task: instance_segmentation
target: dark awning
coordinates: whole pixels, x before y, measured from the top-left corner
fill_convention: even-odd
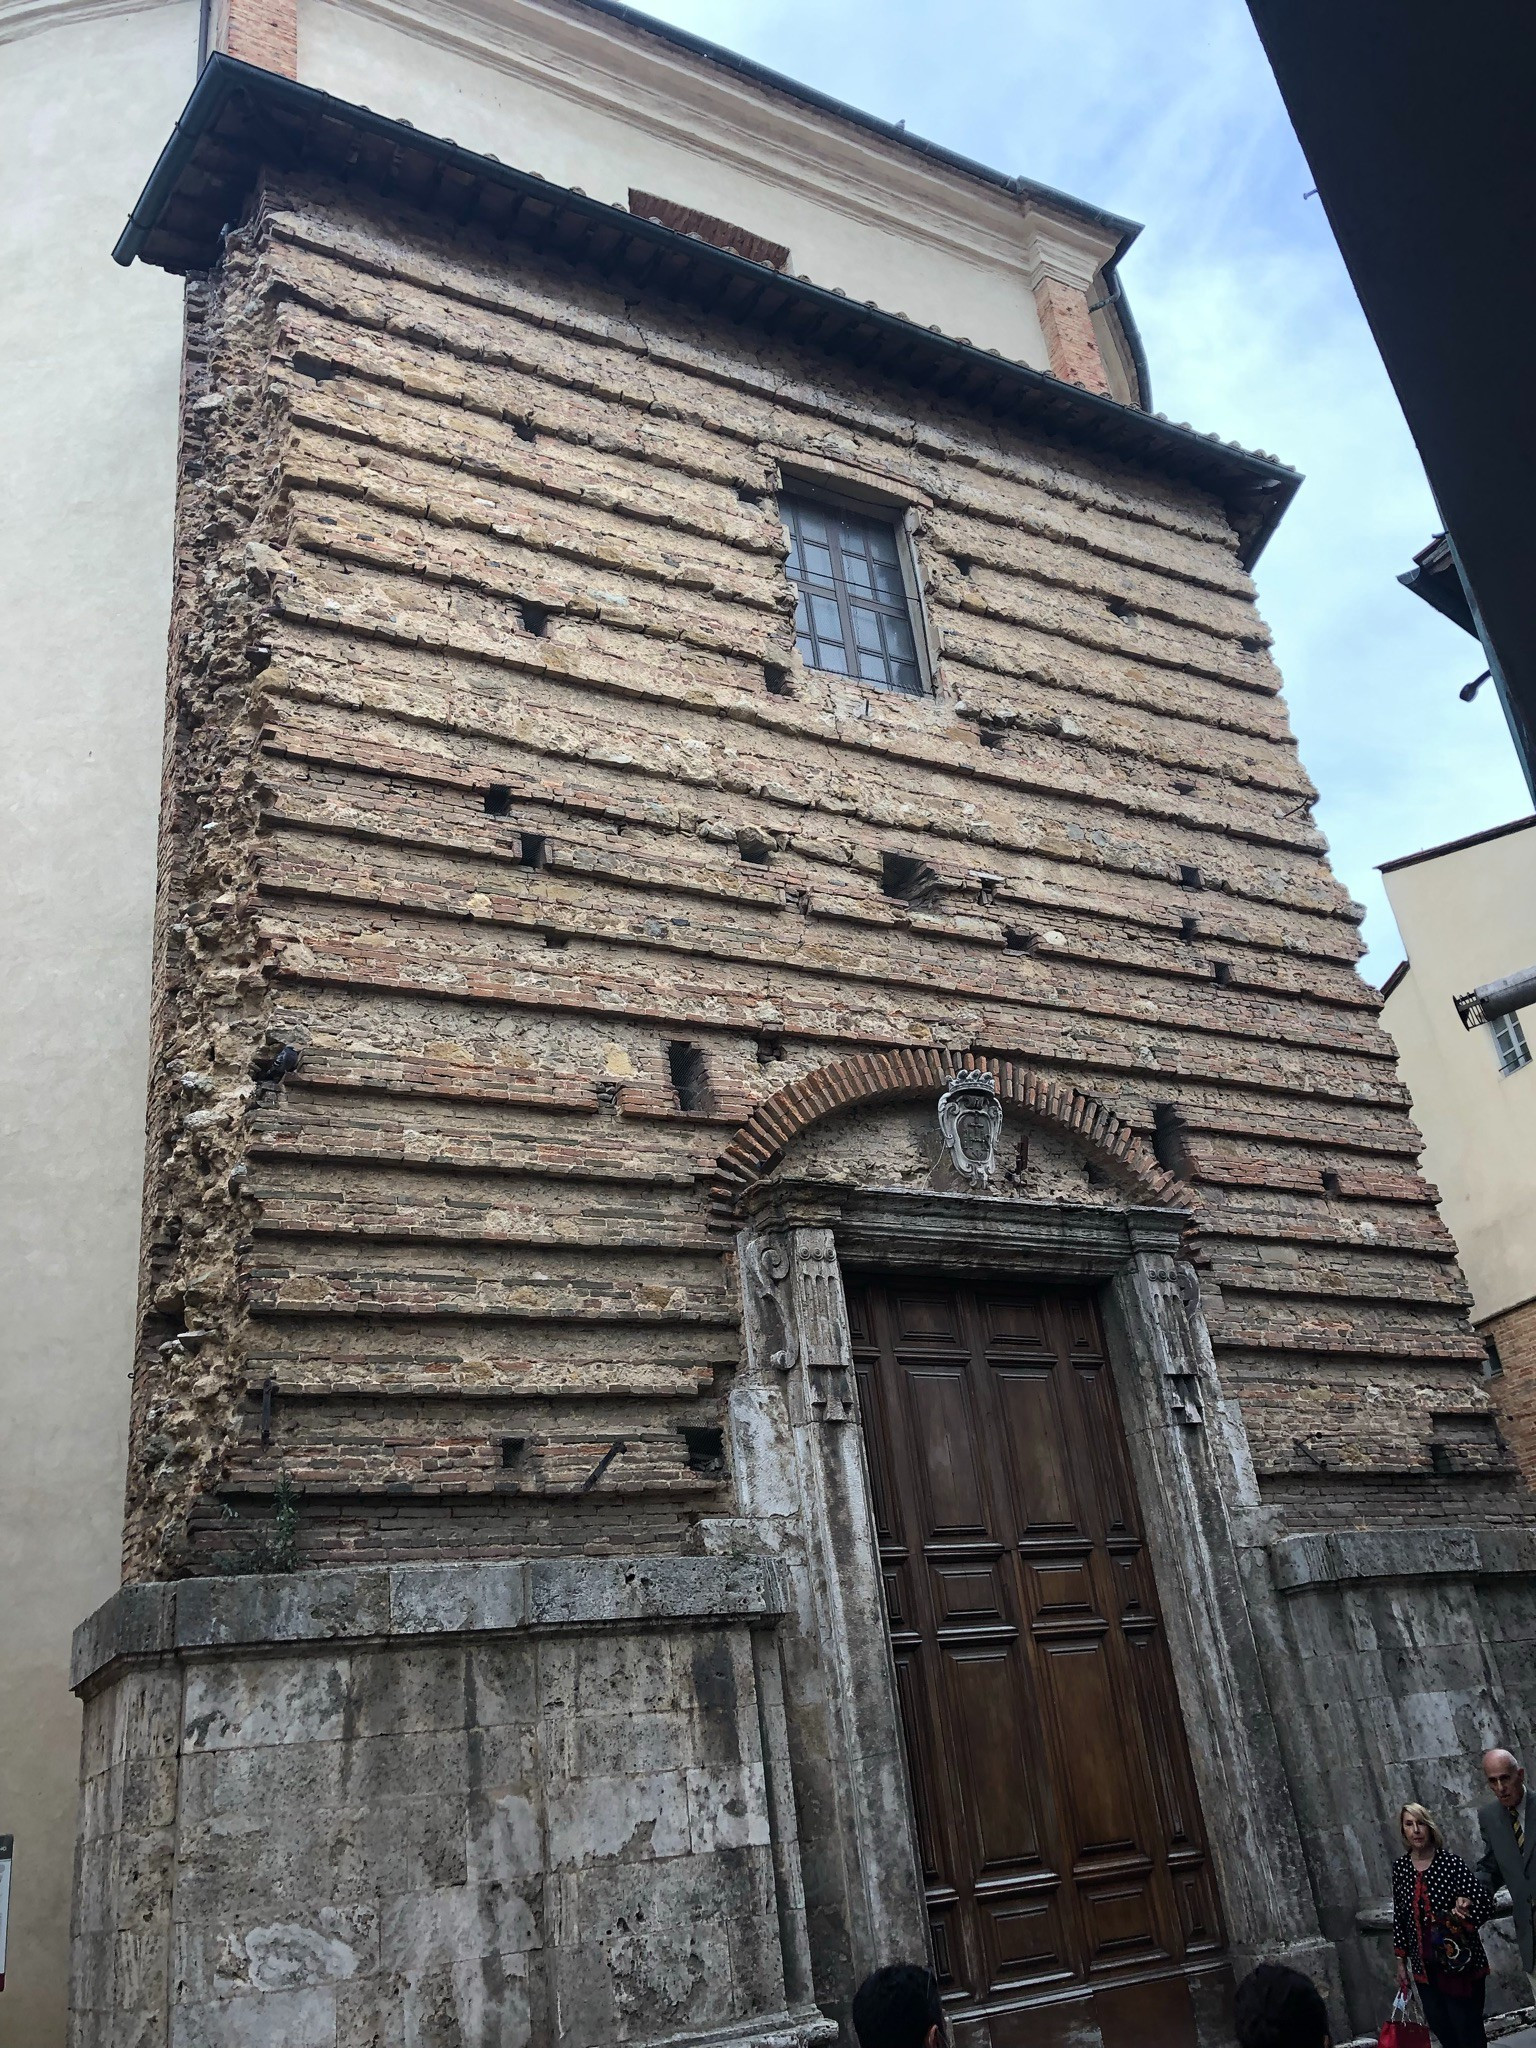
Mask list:
[[[1536,21],[1524,0],[1264,0],[1248,2],[1349,271],[1420,452],[1496,664],[1528,778],[1536,729],[1536,385],[1536,272],[1529,245],[1536,212],[1536,152],[1532,146],[1532,93],[1536,75]]]
[[[113,252],[120,264],[139,260],[176,272],[204,270],[216,263],[226,228],[238,222],[261,167],[305,169],[395,195],[409,205],[442,211],[460,224],[474,223],[764,331],[792,346],[821,350],[937,397],[1198,486],[1220,500],[1240,539],[1244,562],[1254,562],[1301,481],[1295,470],[1054,377],[653,222],[303,85],[219,55],[209,60]]]

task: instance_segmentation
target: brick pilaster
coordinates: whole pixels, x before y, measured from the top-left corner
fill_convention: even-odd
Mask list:
[[[1095,393],[1108,394],[1109,384],[1089,309],[1092,296],[1102,296],[1102,271],[1114,252],[1114,244],[1076,224],[1031,209],[1025,216],[1023,247],[1027,280],[1035,298],[1051,375]]]
[[[1052,375],[1091,391],[1107,394],[1109,387],[1092,322],[1085,291],[1050,275],[1041,275],[1033,286]]]
[[[297,0],[213,0],[209,48],[289,78],[297,78]]]

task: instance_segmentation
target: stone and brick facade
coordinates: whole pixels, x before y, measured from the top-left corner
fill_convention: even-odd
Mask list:
[[[141,1825],[208,1882],[196,1927],[169,1885],[149,1901],[135,1978],[103,1882],[85,1888],[80,2040],[107,2040],[107,2017],[198,2010],[199,2040],[234,2040],[231,2001],[294,1994],[316,2041],[721,2038],[810,2040],[868,1962],[921,1935],[884,1694],[841,1707],[819,1615],[884,1669],[853,1454],[805,1448],[835,1416],[823,1393],[773,1442],[806,1507],[764,1507],[763,1338],[743,1329],[756,1229],[786,1233],[784,1319],[833,1316],[803,1371],[847,1355],[833,1309],[807,1307],[866,1194],[938,1206],[932,1105],[958,1067],[991,1073],[1003,1106],[1005,1175],[966,1227],[1033,1271],[1133,1275],[1118,1323],[1128,1355],[1160,1356],[1138,1484],[1165,1490],[1159,1569],[1187,1716],[1210,1671],[1235,1671],[1255,1763],[1247,1787],[1201,1778],[1212,1836],[1274,1803],[1274,1896],[1245,1909],[1235,1851],[1224,1879],[1236,1945],[1333,1954],[1363,2011],[1381,1971],[1353,1924],[1371,1834],[1427,1757],[1453,1795],[1478,1726],[1532,1710],[1511,1651],[1507,1695],[1464,1673],[1454,1732],[1414,1748],[1392,1699],[1457,1690],[1410,1628],[1395,1672],[1357,1669],[1340,1589],[1385,1567],[1329,1548],[1335,1531],[1378,1531],[1433,1578],[1440,1540],[1473,1524],[1518,1576],[1532,1504],[1495,1424],[1452,1242],[1437,1216],[1374,993],[1356,975],[1359,913],[1330,873],[1258,615],[1235,503],[1181,473],[1166,434],[1108,454],[1066,400],[1033,428],[732,314],[733,276],[683,304],[656,263],[616,269],[597,231],[574,263],[538,207],[474,219],[461,152],[424,191],[303,162],[275,143],[213,265],[191,284],[156,966],[156,1036],[124,1578],[138,1598],[82,1643],[95,1798],[122,1816],[124,1753],[181,1758]],[[317,1805],[384,1825],[340,1757],[379,1701],[402,1699],[402,1671],[429,1696],[395,1767],[448,1774],[431,1826],[457,1845],[380,1887],[339,1878],[307,1921],[270,1870],[227,1864],[186,1789],[228,1816],[267,1786],[301,1832],[307,1780],[236,1763],[293,1704],[278,1741],[326,1747]],[[931,693],[897,697],[802,665],[777,500],[787,477],[904,520],[929,646]],[[483,1689],[591,1688],[560,1756],[476,1778],[509,1724],[463,1708],[468,1678]],[[634,1914],[707,1889],[720,1853],[755,1947],[724,1968],[636,1932]],[[533,1884],[603,1860],[600,1790],[623,1779],[641,1831],[589,1901]],[[531,1601],[508,1561],[560,1584],[542,1613],[469,1610],[449,1583]],[[688,1700],[700,1668],[743,1722],[723,1760]],[[488,1901],[497,1829],[516,1810],[522,1904]],[[1330,1796],[1361,1729],[1380,1747],[1380,1790]],[[275,1921],[311,1928],[297,1977],[254,1960]],[[301,1569],[287,1623],[260,1606],[278,1544]],[[431,1626],[393,1617],[427,1568],[491,1576],[433,1582]],[[885,1874],[845,1809],[866,1799],[897,1845]],[[1096,1249],[1052,1266],[1050,1212]],[[790,1727],[763,1673],[784,1630]],[[777,1546],[791,1589],[736,1583]],[[650,1559],[666,1597],[623,1604]],[[582,1763],[628,1731],[650,1753]],[[1476,1626],[1519,1642],[1518,1606]],[[890,892],[890,855],[923,887]],[[554,1836],[585,1799],[582,1841]],[[461,2033],[429,2032],[431,1998]]]

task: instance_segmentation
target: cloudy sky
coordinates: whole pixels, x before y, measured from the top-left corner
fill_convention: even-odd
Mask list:
[[[642,0],[652,12],[995,167],[1051,183],[1146,223],[1122,273],[1146,342],[1157,410],[1291,461],[1308,479],[1256,572],[1306,766],[1323,793],[1317,812],[1345,885],[1368,906],[1366,974],[1380,981],[1401,955],[1376,863],[1528,813],[1530,805],[1490,686],[1465,706],[1456,691],[1483,666],[1476,644],[1395,583],[1437,524],[1422,470],[1335,247],[1242,0]]]

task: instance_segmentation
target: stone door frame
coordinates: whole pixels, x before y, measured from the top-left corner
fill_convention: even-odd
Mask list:
[[[868,1968],[928,1955],[928,1936],[840,1268],[849,1265],[991,1283],[1041,1281],[1092,1288],[1097,1296],[1234,1966],[1282,1956],[1333,1986],[1338,1962],[1321,1932],[1242,1582],[1229,1509],[1256,1496],[1243,1426],[1222,1399],[1194,1270],[1182,1253],[1189,1215],[1175,1208],[1038,1202],[894,1189],[857,1189],[773,1176],[747,1194],[738,1241],[747,1357],[730,1405],[740,1515],[733,1541],[764,1544],[786,1558],[797,1591],[781,1637],[791,1718],[791,1747],[818,2002],[839,2010]]]

